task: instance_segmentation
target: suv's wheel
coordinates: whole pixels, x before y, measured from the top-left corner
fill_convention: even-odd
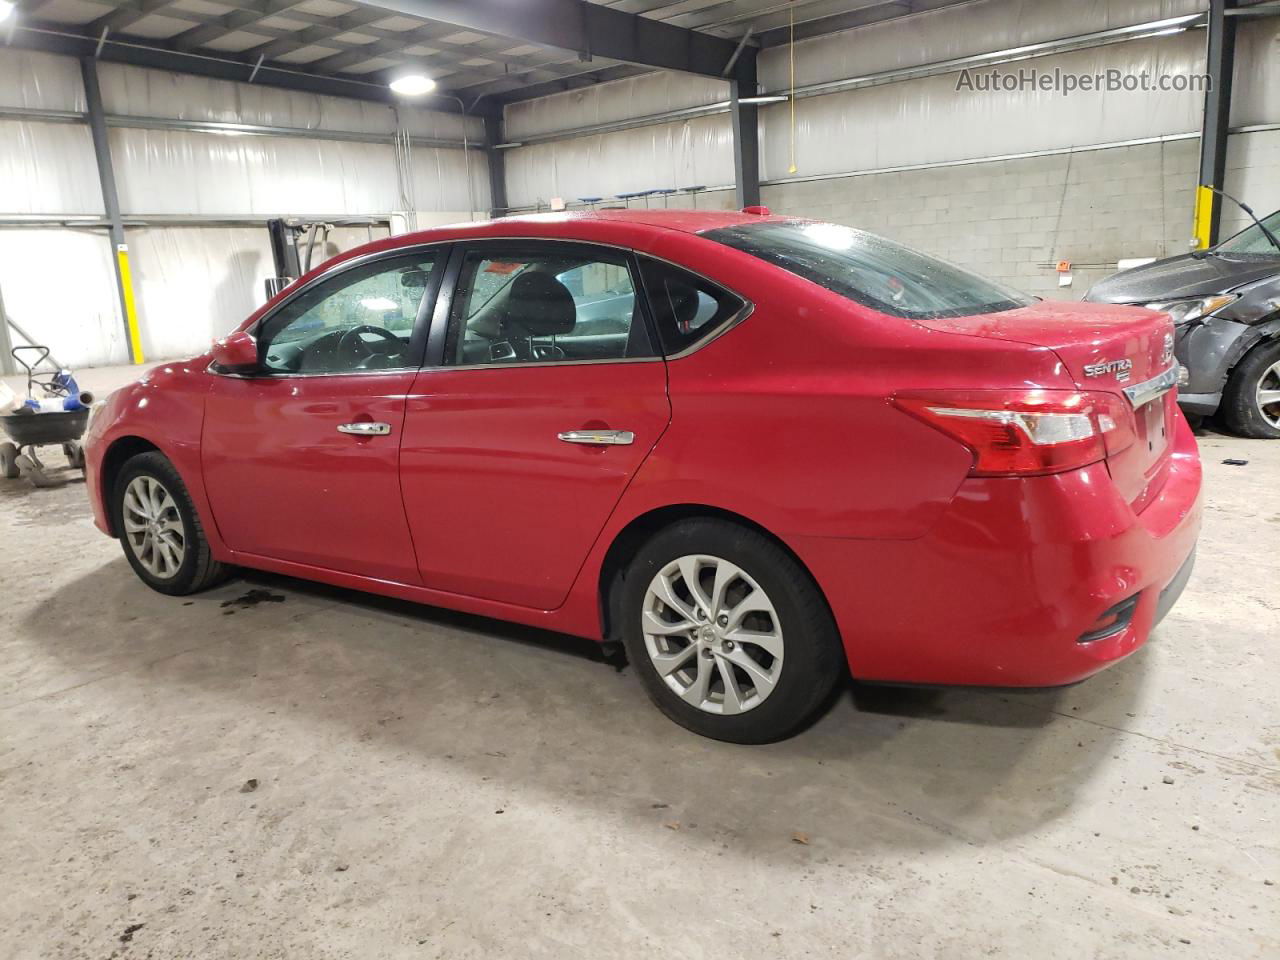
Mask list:
[[[228,568],[212,558],[208,543],[185,485],[168,459],[157,451],[135,455],[126,462],[112,486],[113,524],[120,537],[126,557],[136,573],[149,587],[166,594],[181,595],[193,593],[213,585],[226,577]]]
[[[1230,429],[1246,437],[1280,439],[1280,339],[1256,346],[1234,369],[1224,392],[1222,411],[1225,422]]]
[[[624,576],[618,612],[629,659],[656,704],[671,720],[710,738],[741,743],[765,743],[788,737],[813,718],[846,672],[841,646],[828,606],[810,577],[783,548],[759,532],[714,518],[677,522],[656,535],[639,550]]]

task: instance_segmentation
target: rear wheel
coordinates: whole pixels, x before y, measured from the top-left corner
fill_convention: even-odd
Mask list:
[[[1231,375],[1224,394],[1221,412],[1228,428],[1243,436],[1254,438],[1280,439],[1280,340],[1274,340],[1255,347],[1237,366]]]
[[[672,720],[706,737],[740,743],[769,743],[792,735],[813,718],[845,674],[843,654],[832,617],[816,585],[794,559],[773,540],[754,530],[714,518],[682,521],[656,534],[637,554],[624,576],[619,612],[627,655],[656,705]]]
[[[10,442],[2,442],[0,446],[0,476],[9,479],[16,479],[22,474],[17,464],[18,451],[16,445]]]
[[[77,469],[84,469],[85,465],[85,455],[81,444],[77,441],[71,441],[61,445],[70,467]]]
[[[112,487],[115,531],[119,534],[126,557],[140,579],[157,591],[172,595],[184,595],[202,590],[219,582],[229,574],[227,567],[212,558],[208,542],[186,488],[171,462],[157,451],[135,455],[126,462]]]

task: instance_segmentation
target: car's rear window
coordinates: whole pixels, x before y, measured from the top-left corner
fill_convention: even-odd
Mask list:
[[[927,319],[990,313],[1029,305],[1034,298],[946,262],[867,232],[831,223],[803,221],[746,223],[704,232],[703,236],[747,253],[815,283],[842,296],[883,313],[913,319]]]

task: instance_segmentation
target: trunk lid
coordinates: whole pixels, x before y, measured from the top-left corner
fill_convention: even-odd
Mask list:
[[[1177,408],[1175,389],[1166,389],[1153,396],[1154,390],[1135,389],[1166,374],[1173,366],[1173,325],[1167,315],[1141,308],[1099,304],[1043,301],[1024,308],[983,315],[920,321],[924,326],[941,332],[998,339],[1052,349],[1080,390],[1119,393],[1131,404],[1136,424],[1136,442],[1107,458],[1108,468],[1119,491],[1137,512],[1158,492],[1167,470]]]

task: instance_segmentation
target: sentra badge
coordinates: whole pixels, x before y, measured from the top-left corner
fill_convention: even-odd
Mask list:
[[[1127,358],[1115,360],[1102,361],[1084,366],[1085,375],[1091,377],[1098,377],[1113,373],[1117,381],[1124,382],[1130,378],[1132,367],[1132,360]]]

